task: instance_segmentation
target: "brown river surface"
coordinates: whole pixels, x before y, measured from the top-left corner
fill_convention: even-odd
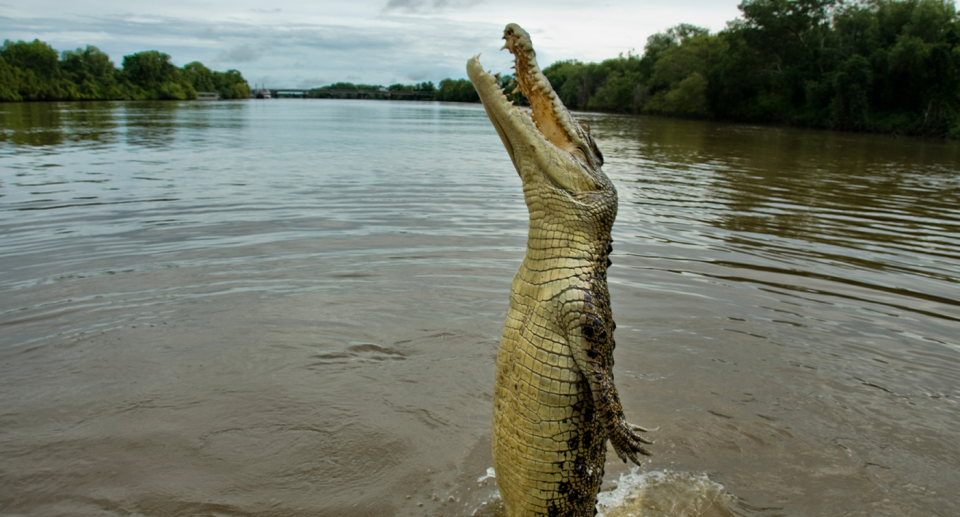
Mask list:
[[[7,516],[500,516],[489,448],[494,361],[512,279],[524,252],[527,216],[518,176],[480,105],[373,101],[277,100],[240,102],[0,104],[0,514]],[[580,114],[592,126],[621,199],[609,282],[617,331],[616,380],[629,421],[654,428],[653,458],[632,471],[610,451],[601,509],[607,516],[957,516],[960,504],[960,144],[936,141],[601,114]]]

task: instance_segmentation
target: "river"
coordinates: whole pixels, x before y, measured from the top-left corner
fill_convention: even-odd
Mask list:
[[[0,514],[12,515],[494,516],[500,513],[489,448],[494,361],[512,279],[524,252],[527,217],[519,179],[481,105],[293,99],[260,101],[0,104]],[[616,380],[628,421],[654,429],[653,457],[633,471],[609,452],[602,511],[607,515],[770,516],[960,516],[960,144],[948,142],[655,118],[581,113],[597,139],[620,197],[609,282],[617,330]]]

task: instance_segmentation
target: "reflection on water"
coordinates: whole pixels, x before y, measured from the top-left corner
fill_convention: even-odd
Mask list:
[[[500,515],[494,478],[487,476],[493,365],[510,282],[522,255],[527,221],[518,177],[480,105],[322,100],[206,103],[49,103],[0,105],[0,426],[0,508],[18,514]],[[960,513],[954,480],[959,477],[960,367],[960,238],[958,152],[955,143],[584,113],[598,139],[621,198],[609,284],[618,324],[617,383],[629,420],[658,429],[651,462],[633,474],[611,454],[604,485],[604,515],[804,515],[949,515]]]
[[[153,101],[137,102],[96,102],[78,103],[7,103],[0,106],[0,141],[15,145],[36,147],[64,145],[66,139],[68,147],[116,144],[120,138],[125,139],[127,145],[162,148],[174,145],[176,133],[181,130],[194,131],[194,137],[203,137],[203,130],[215,126],[224,129],[240,130],[247,119],[241,116],[229,116],[245,108],[241,103],[219,103],[215,106],[197,104]]]
[[[0,137],[5,142],[19,146],[35,146],[56,145],[62,143],[63,137],[59,110],[51,109],[50,105],[45,103],[4,103],[0,108],[0,115],[2,119],[0,125],[3,129]]]
[[[94,143],[111,144],[115,142],[119,127],[115,110],[123,104],[104,102],[84,103],[80,109],[76,104],[65,104],[66,109],[60,111],[66,135],[73,143],[80,144],[85,142]],[[11,111],[23,105],[21,104],[10,105]]]

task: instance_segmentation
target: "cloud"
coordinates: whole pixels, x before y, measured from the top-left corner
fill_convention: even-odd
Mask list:
[[[124,18],[124,21],[137,24],[154,24],[163,23],[163,18],[158,16],[150,15],[133,15]]]
[[[241,45],[220,53],[216,59],[218,61],[234,63],[250,63],[258,61],[263,55],[263,51],[248,45]]]
[[[612,5],[592,5],[561,0],[518,2],[514,0],[357,0],[350,2],[324,1],[284,5],[282,12],[262,13],[251,9],[271,10],[269,5],[241,5],[223,0],[189,4],[125,3],[121,8],[114,1],[92,0],[83,6],[64,0],[40,0],[18,4],[16,10],[0,10],[0,23],[6,39],[32,41],[36,37],[61,51],[94,44],[120,66],[124,55],[154,49],[170,55],[177,67],[196,60],[215,70],[238,69],[250,82],[265,83],[270,87],[294,87],[311,78],[385,85],[399,81],[422,82],[465,77],[465,61],[480,52],[484,66],[496,72],[509,72],[512,60],[508,52],[498,52],[505,22],[518,22],[533,35],[541,67],[563,59],[601,61],[633,48],[642,49],[647,36],[683,21],[721,30],[723,21],[735,17],[737,0],[677,0],[667,3],[651,0],[604,0]]]
[[[274,14],[282,12],[280,8],[268,9],[264,9],[252,8],[251,11],[259,13],[268,14]]]
[[[447,10],[469,8],[482,2],[484,0],[389,0],[383,10],[384,12],[395,11],[401,11],[409,13],[414,13],[435,12]]]
[[[387,84],[409,76],[413,82],[432,81],[436,83],[447,77],[464,78],[466,58],[481,52],[490,57],[485,65],[505,70],[510,66],[508,56],[495,60],[502,25],[479,22],[463,22],[441,18],[375,14],[360,24],[335,23],[323,19],[298,21],[280,20],[267,23],[261,20],[203,19],[153,16],[144,24],[125,13],[116,15],[15,18],[0,15],[0,26],[4,27],[4,37],[29,41],[38,38],[61,51],[94,44],[119,66],[124,56],[147,50],[157,50],[169,55],[177,67],[196,60],[215,70],[238,69],[250,82],[265,83],[270,87],[292,87],[307,78],[325,78],[331,82],[346,81],[368,84]]]
[[[200,31],[200,38],[208,40],[215,40],[220,39],[213,27],[207,27]]]

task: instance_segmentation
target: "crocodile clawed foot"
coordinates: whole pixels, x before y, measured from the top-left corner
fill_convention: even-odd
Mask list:
[[[642,432],[647,432],[647,430],[641,427],[633,425],[621,420],[615,427],[610,434],[609,438],[619,458],[626,463],[628,460],[638,465],[642,464],[636,455],[638,454],[649,456],[653,454],[641,444],[653,444],[654,442],[645,438],[637,433]]]

